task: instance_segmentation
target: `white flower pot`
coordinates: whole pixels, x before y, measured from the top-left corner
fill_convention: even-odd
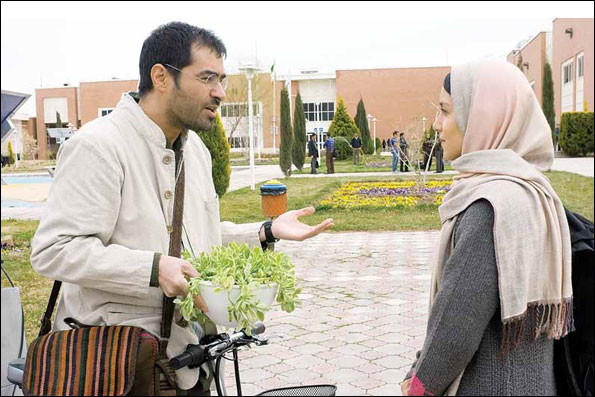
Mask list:
[[[228,306],[236,301],[240,293],[240,287],[234,286],[230,292],[224,290],[214,291],[217,286],[210,282],[206,281],[199,283],[199,287],[200,293],[208,308],[207,316],[217,325],[232,328],[237,327],[237,322],[234,318],[230,323],[228,312]],[[271,306],[275,300],[279,286],[276,284],[271,284],[271,286],[263,285],[255,290],[253,292],[257,299],[267,308]]]

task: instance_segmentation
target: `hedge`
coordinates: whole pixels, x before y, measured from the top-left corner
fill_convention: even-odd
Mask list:
[[[568,112],[562,114],[560,127],[559,140],[559,144],[566,155],[573,156],[585,156],[594,152],[595,143],[594,138],[594,112]]]

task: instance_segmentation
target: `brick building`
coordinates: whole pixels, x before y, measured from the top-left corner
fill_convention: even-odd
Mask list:
[[[437,101],[443,78],[450,71],[449,67],[436,68],[373,69],[369,70],[339,70],[334,73],[305,72],[295,75],[278,76],[274,83],[269,73],[258,74],[253,80],[253,96],[255,147],[263,152],[272,152],[280,147],[279,123],[281,90],[285,86],[289,88],[292,118],[293,118],[295,98],[300,91],[307,121],[306,126],[308,134],[317,133],[325,136],[331,123],[339,95],[344,98],[350,116],[354,117],[358,100],[363,99],[368,113],[376,118],[376,137],[387,140],[395,129],[421,134],[424,126],[427,130],[433,121],[436,110],[431,103]],[[81,82],[79,86],[36,89],[37,133],[40,160],[50,158],[57,152],[57,142],[47,134],[47,129],[56,127],[58,112],[63,125],[69,124],[76,130],[88,122],[111,112],[124,92],[135,91],[139,80],[112,80],[99,82]],[[226,92],[227,98],[218,110],[233,148],[245,147],[248,143],[247,79],[241,75],[229,75],[230,83]]]

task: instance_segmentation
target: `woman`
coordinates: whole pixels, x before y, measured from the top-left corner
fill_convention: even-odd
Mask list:
[[[489,61],[454,68],[446,78],[440,96],[440,109],[433,127],[439,133],[445,157],[459,173],[450,192],[445,197],[439,211],[443,225],[431,283],[431,307],[424,346],[402,386],[403,395],[556,395],[553,362],[553,338],[559,338],[573,330],[570,236],[562,203],[541,171],[548,170],[554,159],[550,129],[530,85],[521,71],[507,62]]]

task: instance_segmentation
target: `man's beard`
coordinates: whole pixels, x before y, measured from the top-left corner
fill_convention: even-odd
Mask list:
[[[185,130],[200,131],[208,131],[212,129],[215,119],[211,119],[201,113],[206,109],[202,108],[198,114],[195,113],[194,109],[188,108],[182,108],[174,102],[172,107],[170,109],[170,114],[169,118],[173,125],[177,125]]]

